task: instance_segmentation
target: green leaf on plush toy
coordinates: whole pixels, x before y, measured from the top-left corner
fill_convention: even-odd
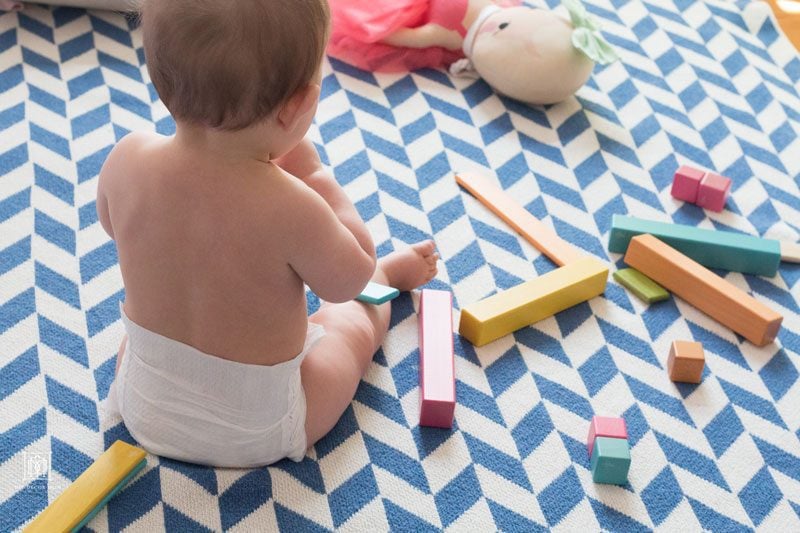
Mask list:
[[[562,3],[568,10],[573,27],[572,42],[574,46],[595,62],[604,65],[617,60],[618,56],[613,48],[602,35],[599,27],[595,21],[588,13],[580,0],[562,0]]]

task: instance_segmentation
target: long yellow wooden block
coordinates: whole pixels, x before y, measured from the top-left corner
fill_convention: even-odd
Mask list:
[[[456,181],[542,253],[548,257],[559,266],[579,260],[588,256],[562,239],[556,234],[555,230],[536,218],[507,193],[488,179],[476,174],[457,174]]]
[[[645,234],[632,238],[624,259],[625,263],[643,273],[689,303],[758,346],[764,346],[774,340],[779,330],[783,317],[777,312],[693,260],[651,235]]]
[[[128,481],[145,465],[146,451],[117,440],[111,447],[107,450],[37,517],[25,528],[24,533],[46,533],[74,531],[84,524]]]
[[[605,291],[609,269],[607,265],[592,257],[584,257],[546,274],[462,308],[458,332],[476,346],[481,346],[533,323],[599,295]]]

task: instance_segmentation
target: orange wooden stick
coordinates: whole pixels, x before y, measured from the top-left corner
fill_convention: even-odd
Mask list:
[[[727,281],[648,233],[632,238],[624,259],[625,263],[648,276],[678,296],[744,337],[757,346],[764,346],[774,340],[779,330],[783,317],[775,311]]]
[[[504,191],[485,177],[474,174],[456,174],[456,181],[499,217],[533,245],[537,249],[559,266],[582,259],[587,256],[559,237],[554,230],[536,218]]]
[[[775,0],[766,0],[772,9],[779,25],[788,38],[796,48],[800,51],[800,2],[783,2],[780,4]],[[793,4],[793,11],[787,11],[781,6],[788,6]]]

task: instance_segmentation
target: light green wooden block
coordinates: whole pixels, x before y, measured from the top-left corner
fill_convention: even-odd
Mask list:
[[[599,483],[622,485],[626,484],[631,461],[630,448],[627,439],[603,437],[596,437],[590,462],[593,481]]]
[[[400,294],[397,289],[373,282],[369,282],[360,295],[356,297],[356,300],[375,305],[382,304],[395,298]]]
[[[614,271],[613,276],[615,280],[632,292],[639,298],[648,303],[652,303],[665,300],[669,298],[669,292],[657,283],[637,270],[630,268]]]

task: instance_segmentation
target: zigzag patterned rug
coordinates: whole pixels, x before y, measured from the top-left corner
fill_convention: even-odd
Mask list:
[[[453,431],[419,428],[416,295],[394,301],[392,329],[341,422],[303,461],[254,470],[215,470],[148,456],[148,467],[89,524],[93,531],[249,530],[544,530],[800,530],[800,282],[800,267],[784,266],[774,279],[729,274],[725,277],[786,315],[778,342],[759,350],[678,299],[645,308],[613,281],[602,296],[478,350],[457,338],[458,407]],[[336,63],[328,64],[315,135],[323,155],[367,222],[383,255],[397,244],[433,236],[444,259],[435,288],[450,288],[461,306],[555,267],[455,185],[455,169],[483,169],[536,215],[586,251],[621,265],[605,251],[611,215],[621,213],[797,240],[800,229],[800,61],[761,10],[748,10],[745,2],[670,0],[589,0],[623,61],[598,70],[576,98],[543,111],[497,97],[484,83],[455,80],[438,71],[379,77]],[[140,35],[121,15],[33,7],[21,13],[0,15],[0,531],[17,529],[31,519],[115,439],[131,440],[123,425],[103,411],[121,331],[117,303],[123,296],[115,249],[97,222],[94,202],[98,170],[113,143],[135,128],[170,133],[175,127],[147,80]],[[584,440],[592,413],[625,416],[634,458],[627,487],[592,483]],[[717,215],[675,201],[668,195],[672,172],[683,161],[715,169],[735,181],[727,211]],[[676,338],[701,340],[707,348],[707,372],[700,386],[672,384],[664,368],[670,342]]]

